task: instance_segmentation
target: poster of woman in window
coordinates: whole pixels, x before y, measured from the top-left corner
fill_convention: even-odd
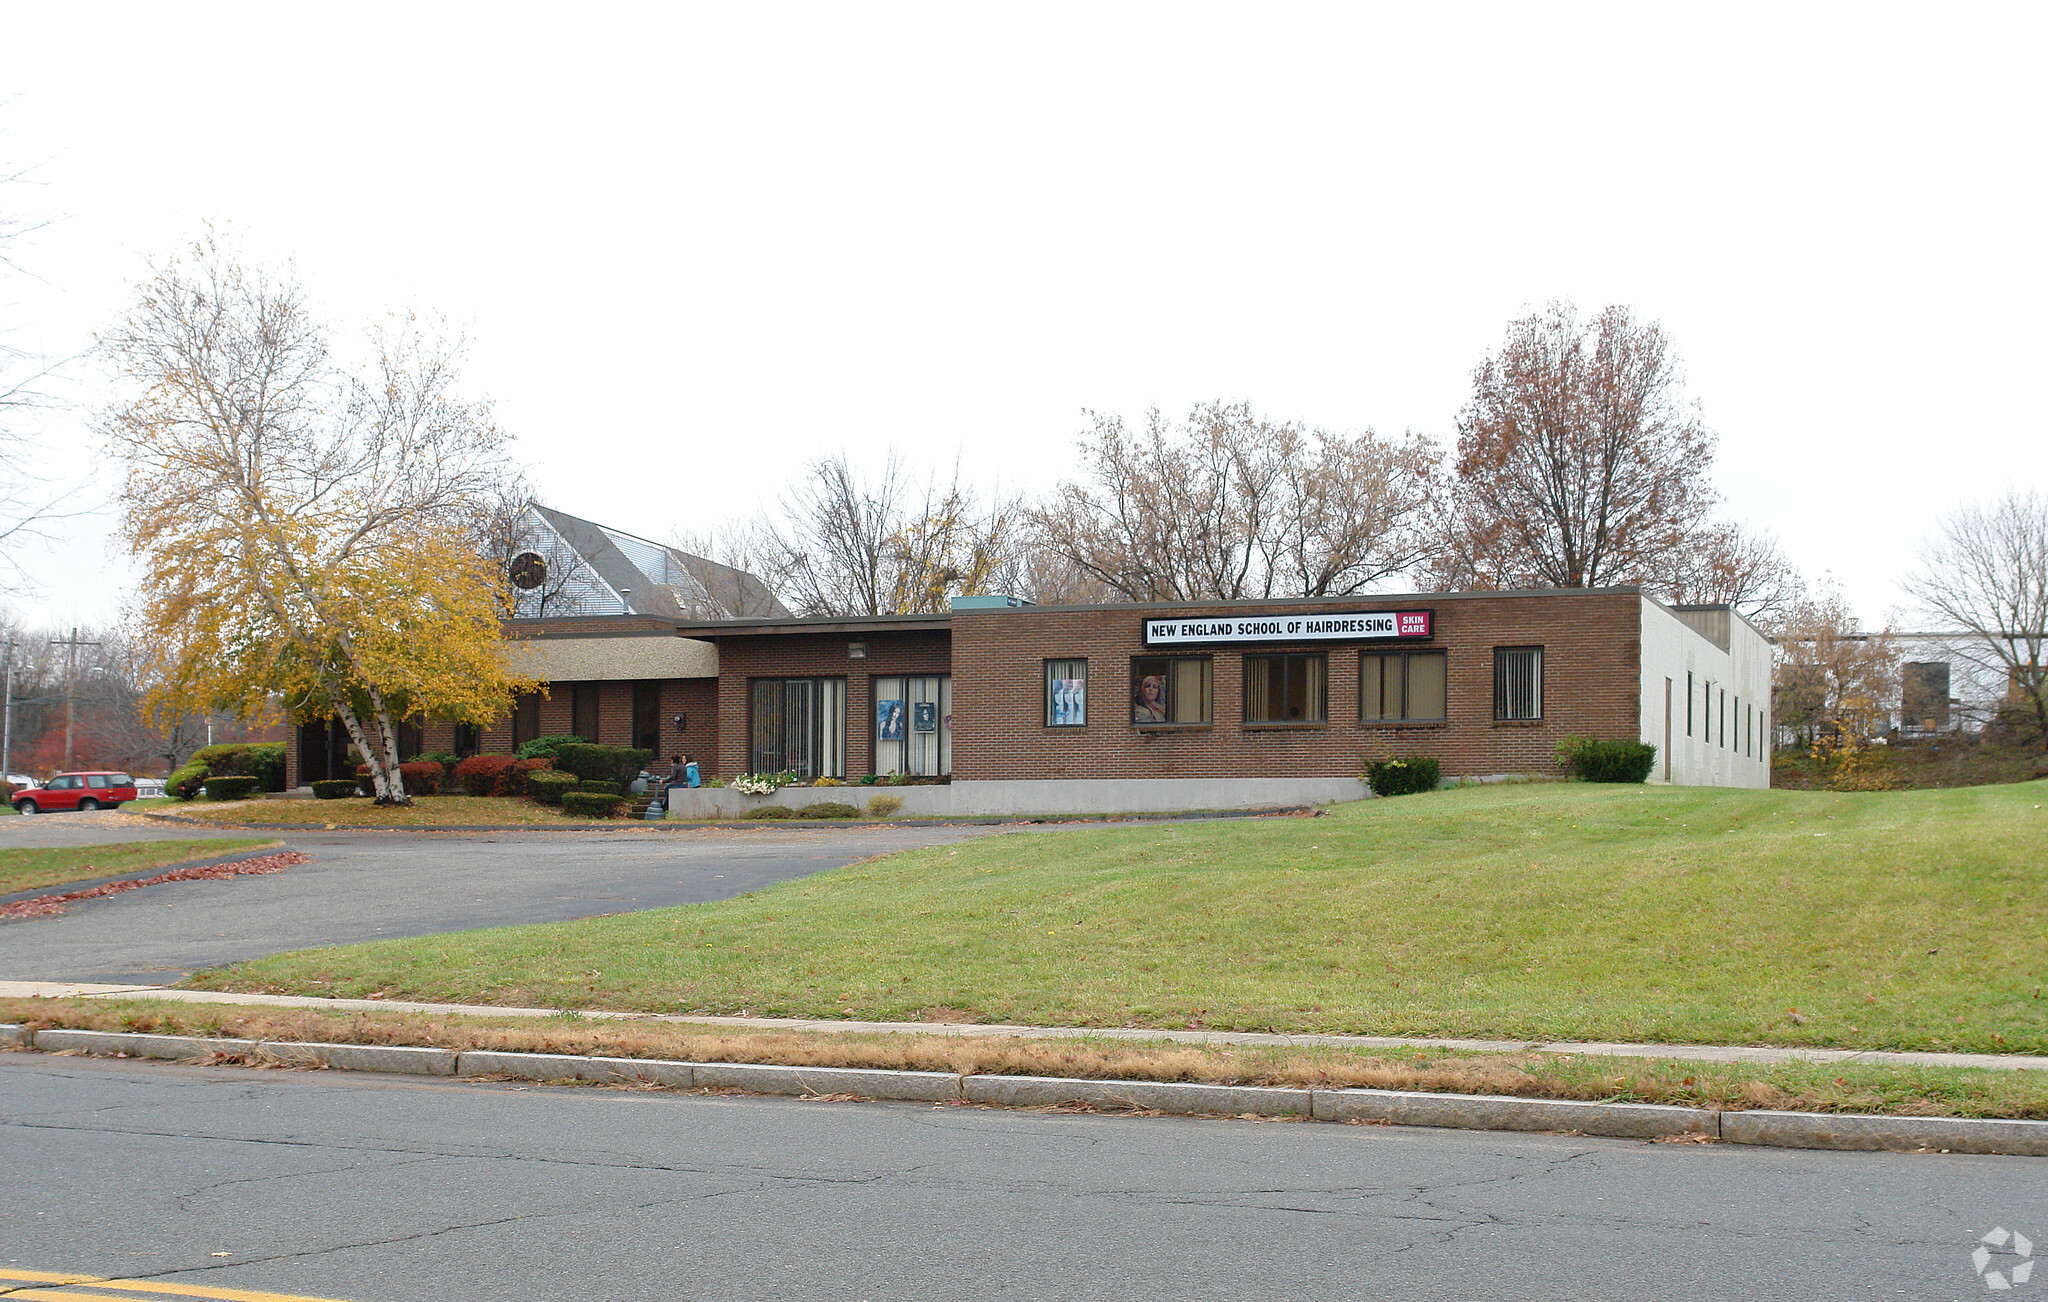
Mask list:
[[[1165,675],[1148,675],[1140,678],[1133,697],[1133,724],[1166,723],[1167,719],[1165,703]]]
[[[877,701],[878,738],[883,741],[900,741],[904,739],[904,701],[896,699]]]

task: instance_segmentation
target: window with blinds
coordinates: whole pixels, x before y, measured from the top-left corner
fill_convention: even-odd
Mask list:
[[[1044,662],[1044,725],[1048,727],[1084,727],[1087,723],[1087,659],[1049,659]]]
[[[1424,652],[1364,653],[1360,665],[1360,718],[1362,722],[1441,722],[1447,718],[1447,657],[1443,651]]]
[[[1537,720],[1542,718],[1542,685],[1543,647],[1501,647],[1495,649],[1494,700],[1494,716],[1497,721]]]
[[[1249,723],[1327,723],[1327,657],[1320,654],[1254,655],[1244,657],[1244,720]]]

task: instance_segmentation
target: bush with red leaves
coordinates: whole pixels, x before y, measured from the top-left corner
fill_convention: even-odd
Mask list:
[[[457,764],[455,772],[456,783],[473,796],[497,796],[506,794],[512,768],[515,762],[510,755],[476,755],[464,759]]]

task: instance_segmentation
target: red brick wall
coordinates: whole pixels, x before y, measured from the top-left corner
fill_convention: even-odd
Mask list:
[[[715,763],[705,770],[728,777],[749,771],[749,679],[761,677],[845,677],[847,681],[847,776],[854,777],[873,771],[872,679],[879,676],[948,673],[951,665],[949,633],[940,630],[909,632],[872,632],[858,638],[843,634],[765,634],[719,638],[720,668],[715,744]],[[867,656],[859,660],[849,659],[848,644],[855,639],[867,643]]]
[[[1366,761],[1411,754],[1437,756],[1447,775],[1556,772],[1552,753],[1563,736],[1637,737],[1640,597],[1631,592],[1508,596],[1455,595],[1171,609],[1174,617],[1347,610],[1434,610],[1433,638],[1398,645],[1447,651],[1448,718],[1444,724],[1399,726],[1359,722],[1359,651],[1390,648],[1391,642],[1212,647],[1212,725],[1141,729],[1131,725],[1132,658],[1143,654],[1142,621],[1168,613],[1158,608],[1096,609],[1020,608],[954,613],[954,777],[963,779],[1170,777],[1329,777],[1357,775]],[[1243,723],[1243,656],[1291,650],[1328,653],[1327,725],[1264,727]],[[1543,645],[1543,720],[1496,724],[1493,714],[1493,647]],[[1083,728],[1044,727],[1043,660],[1087,658],[1090,722]]]

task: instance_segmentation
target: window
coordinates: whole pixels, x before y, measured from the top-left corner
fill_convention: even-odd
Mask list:
[[[661,715],[659,681],[641,680],[633,683],[632,710],[632,744],[634,748],[654,752],[658,760],[661,749],[660,732]]]
[[[1689,672],[1687,676],[1686,701],[1686,736],[1690,737],[1694,735],[1695,726],[1693,689],[1694,685],[1694,674]]]
[[[540,734],[540,697],[538,692],[522,693],[515,700],[513,714],[513,740],[514,748],[536,739]]]
[[[1720,691],[1719,698],[1720,718],[1719,727],[1720,743],[1724,749],[1727,745],[1727,694],[1725,688]]]
[[[1327,723],[1327,656],[1320,654],[1249,655],[1244,658],[1244,720],[1251,723]]]
[[[88,788],[101,789],[107,788],[111,785],[107,774],[91,774],[86,777],[85,781]]]
[[[1447,659],[1444,652],[1414,652],[1406,653],[1367,653],[1361,656],[1360,683],[1360,721],[1367,722],[1420,720],[1441,721],[1447,717],[1446,671]]]
[[[1542,716],[1542,673],[1543,651],[1542,647],[1507,647],[1495,649],[1494,702],[1494,718],[1500,721],[1539,720]]]
[[[601,684],[597,682],[578,682],[572,686],[572,732],[587,743],[598,743],[602,740],[599,734],[600,718],[599,704]]]
[[[750,706],[749,771],[761,773],[793,772],[802,778],[845,777],[845,704],[846,684],[843,678],[819,679],[763,679],[750,682]]]
[[[454,728],[453,743],[454,752],[458,758],[465,758],[479,754],[480,736],[477,725],[465,722],[457,722]]]
[[[879,774],[900,773],[918,776],[937,776],[950,774],[952,740],[950,675],[876,677],[873,681],[875,704],[875,771]]]
[[[1044,724],[1048,727],[1081,727],[1087,724],[1086,686],[1088,662],[1083,658],[1044,661]]]
[[[1132,723],[1141,726],[1167,724],[1204,725],[1211,723],[1211,661],[1205,657],[1146,657],[1133,660]]]

